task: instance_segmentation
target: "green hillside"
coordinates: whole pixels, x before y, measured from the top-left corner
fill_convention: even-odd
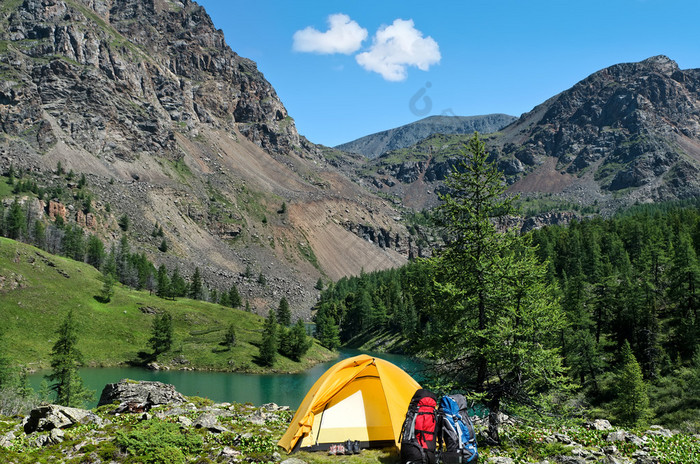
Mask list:
[[[167,300],[145,291],[135,291],[117,284],[111,301],[104,305],[95,298],[102,286],[99,272],[89,265],[53,255],[34,247],[0,237],[0,326],[5,331],[3,339],[8,357],[34,370],[48,368],[49,354],[56,338],[55,332],[71,308],[78,324],[79,344],[86,364],[93,366],[108,366],[139,362],[139,351],[150,353],[147,342],[151,335],[152,321],[157,313],[167,311],[173,316],[174,341],[172,350],[159,356],[157,362],[174,368],[183,367],[202,369],[246,371],[251,372],[278,371],[289,372],[302,370],[317,362],[332,359],[333,353],[315,343],[303,361],[297,363],[280,355],[272,369],[264,368],[255,363],[264,319],[258,315],[206,302],[186,299]],[[220,344],[228,327],[232,322],[236,328],[237,344],[230,350]]]

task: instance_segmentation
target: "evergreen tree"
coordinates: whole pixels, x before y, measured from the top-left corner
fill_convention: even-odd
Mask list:
[[[167,270],[164,265],[161,265],[158,270],[157,276],[156,287],[156,295],[162,298],[171,298],[171,287],[170,280],[167,274]]]
[[[91,265],[97,269],[101,268],[103,260],[105,259],[105,255],[104,246],[101,240],[95,235],[91,234],[88,239],[86,254],[86,259],[87,263]]]
[[[18,393],[21,398],[26,399],[31,397],[34,393],[29,383],[28,376],[28,371],[26,368],[22,368],[19,373],[18,388]]]
[[[109,303],[111,300],[111,298],[114,294],[114,286],[115,282],[114,278],[111,274],[107,273],[102,275],[101,278],[103,285],[100,291],[99,297],[102,303]]]
[[[320,344],[331,350],[337,349],[340,345],[340,338],[339,327],[333,318],[327,314],[318,312],[316,316],[316,337],[319,341]]]
[[[164,253],[168,251],[168,247],[167,240],[164,238],[163,238],[158,248],[160,251]]]
[[[264,275],[261,270],[258,276],[257,282],[261,285],[266,285],[266,279]]]
[[[179,272],[179,268],[180,267],[176,266],[173,271],[170,277],[170,292],[173,297],[183,297],[187,296],[188,287],[186,282]]]
[[[77,331],[75,322],[73,318],[73,311],[70,310],[57,332],[58,338],[52,349],[51,358],[52,373],[45,377],[50,381],[54,381],[50,388],[56,393],[56,403],[71,407],[81,407],[85,401],[89,401],[93,397],[93,392],[88,390],[84,385],[77,369],[82,366],[82,355],[77,346]]]
[[[153,351],[155,356],[170,350],[173,340],[173,335],[172,316],[167,312],[156,315],[153,322],[151,333],[152,334],[148,342]]]
[[[111,245],[110,251],[103,262],[102,266],[102,270],[103,274],[110,274],[117,279],[116,253],[114,244]]]
[[[429,312],[431,329],[424,339],[425,349],[436,359],[457,360],[443,366],[442,377],[480,394],[490,410],[488,435],[492,442],[499,443],[498,418],[502,401],[531,404],[537,392],[544,388],[563,383],[564,379],[560,355],[552,342],[564,327],[564,318],[556,297],[557,292],[547,280],[547,266],[539,262],[529,237],[517,235],[514,231],[498,232],[496,221],[513,212],[512,198],[504,197],[505,186],[501,182],[501,175],[489,160],[483,143],[476,133],[467,146],[468,154],[459,160],[446,182],[448,193],[441,195],[442,205],[438,208],[439,220],[448,238],[445,250],[432,261],[436,269],[438,297]],[[465,375],[475,370],[475,376]]]
[[[618,417],[624,424],[631,425],[644,425],[645,420],[649,417],[650,412],[649,407],[649,399],[647,391],[647,386],[643,379],[642,371],[632,351],[628,342],[624,343],[622,351],[622,366],[616,377],[617,393],[617,397],[615,402]]]
[[[241,298],[237,288],[235,284],[232,284],[231,288],[229,289],[228,296],[228,303],[231,307],[236,308],[240,307],[242,302],[241,303]]]
[[[686,231],[680,231],[673,243],[673,255],[669,272],[669,282],[668,295],[672,302],[672,306],[674,310],[673,317],[674,338],[676,349],[684,359],[690,359],[698,346],[700,335],[700,268],[695,250],[692,244],[690,236]]]
[[[5,228],[7,237],[14,240],[20,240],[26,231],[26,224],[25,215],[22,206],[21,206],[17,197],[15,197],[14,201],[11,205],[7,215]]]
[[[259,357],[260,363],[264,366],[272,366],[275,361],[278,348],[277,329],[276,316],[274,311],[270,311],[265,323],[263,331],[262,338],[259,350]]]
[[[284,355],[295,361],[300,361],[302,357],[306,354],[313,344],[313,340],[307,336],[305,326],[303,321],[300,318],[288,331],[287,351]]]
[[[283,296],[280,300],[279,305],[277,311],[277,323],[285,327],[291,325],[291,313],[287,299]]]
[[[245,311],[247,312],[251,312],[251,306],[249,301],[246,297],[245,306]]]
[[[129,218],[126,214],[124,214],[119,218],[118,223],[119,227],[125,232],[128,231],[130,223]]]
[[[324,286],[322,279],[321,280],[320,276],[315,286],[316,289],[320,291],[321,290],[323,290]]]
[[[226,333],[224,337],[224,345],[231,349],[235,346],[236,342],[236,335],[235,326],[232,322],[232,324],[230,324]]]
[[[41,249],[45,249],[46,245],[46,228],[44,224],[41,220],[35,220],[34,222],[33,239],[34,245]]]
[[[189,288],[189,295],[191,299],[200,300],[203,296],[203,290],[202,281],[200,273],[199,267],[196,267],[195,271],[192,278]]]

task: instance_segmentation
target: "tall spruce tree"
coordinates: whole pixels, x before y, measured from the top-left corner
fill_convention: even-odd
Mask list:
[[[557,297],[557,291],[547,280],[547,266],[540,263],[529,238],[510,230],[500,233],[497,222],[513,212],[512,199],[504,196],[505,187],[494,164],[489,162],[484,144],[476,134],[469,141],[464,154],[446,181],[447,193],[441,196],[442,203],[438,210],[439,222],[448,237],[446,249],[431,261],[436,268],[436,286],[438,295],[428,313],[432,328],[424,339],[424,347],[433,358],[443,361],[438,372],[445,381],[454,381],[478,395],[485,401],[490,411],[488,435],[492,442],[499,443],[498,420],[502,402],[531,403],[539,390],[565,382],[560,354],[554,343],[565,322]]]
[[[259,349],[259,359],[261,364],[265,366],[272,366],[275,361],[278,348],[278,331],[275,311],[271,310],[266,320],[263,331],[261,343]]]
[[[649,400],[646,383],[644,381],[641,368],[634,355],[630,347],[630,344],[626,341],[623,346],[622,353],[621,368],[616,377],[617,395],[615,402],[617,414],[622,423],[629,425],[643,425],[650,413],[649,406]]]
[[[54,382],[50,387],[56,394],[56,402],[64,406],[79,407],[92,398],[93,393],[84,386],[83,381],[79,374],[78,370],[82,365],[82,355],[77,346],[77,330],[72,310],[70,310],[57,332],[58,338],[52,349],[51,360],[52,373],[46,376],[48,380]]]
[[[203,295],[203,289],[202,280],[200,272],[199,267],[196,267],[189,287],[189,294],[190,298],[197,300],[202,299]]]
[[[149,340],[149,345],[153,350],[155,356],[170,350],[173,340],[173,332],[172,317],[169,313],[165,312],[164,313],[156,315],[152,324],[151,337]]]
[[[156,295],[162,298],[170,298],[172,293],[170,280],[167,274],[167,270],[165,265],[161,265],[158,270],[156,280]]]
[[[241,297],[235,284],[232,284],[232,285],[228,293],[228,301],[230,306],[234,308],[236,308],[240,307],[242,303],[241,298]]]
[[[283,296],[280,300],[279,305],[277,311],[277,322],[284,327],[288,327],[291,323],[291,313],[287,299]]]
[[[223,343],[229,350],[233,348],[235,346],[236,342],[236,335],[235,326],[232,322],[228,328],[226,333],[225,334]]]

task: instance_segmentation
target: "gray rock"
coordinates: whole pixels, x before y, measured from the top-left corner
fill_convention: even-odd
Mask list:
[[[606,441],[611,442],[625,441],[628,434],[626,431],[622,430],[617,430],[607,435],[606,440]]]
[[[650,429],[645,432],[646,436],[647,435],[664,437],[669,438],[673,436],[675,434],[669,430],[657,425],[653,425],[648,428]]]
[[[55,429],[60,429],[69,427],[77,423],[95,423],[101,426],[103,421],[92,412],[81,409],[50,404],[41,406],[32,410],[22,423],[23,428],[26,434],[30,434],[39,431],[47,431]]]
[[[640,451],[635,452],[632,456],[635,464],[659,464],[659,459],[653,456],[649,455],[649,453],[645,451]]]
[[[195,428],[204,428],[214,433],[218,433],[227,432],[228,430],[220,424],[217,418],[213,414],[209,413],[204,413],[192,423]]]
[[[577,456],[559,456],[556,458],[556,462],[560,464],[587,464],[587,460],[585,458]]]
[[[2,447],[6,448],[12,446],[12,441],[16,438],[14,432],[11,431],[1,436],[0,437],[0,447]]]
[[[489,464],[512,464],[514,463],[513,459],[508,457],[497,456],[495,457],[490,457],[486,462]]]
[[[39,448],[42,447],[54,445],[61,443],[63,441],[65,433],[60,429],[53,429],[48,433],[41,433],[35,432],[30,435],[29,436],[27,441],[30,446]]]
[[[608,455],[601,461],[601,464],[631,464],[634,462],[626,458],[619,456]]]
[[[586,423],[584,426],[589,429],[602,431],[603,430],[612,430],[612,426],[608,420],[602,419],[597,419],[592,422]]]
[[[137,382],[125,379],[117,383],[107,384],[103,390],[98,403],[98,406],[106,405],[118,402],[122,405],[143,405],[146,410],[153,406],[173,403],[177,404],[187,402],[187,400],[183,395],[176,391],[175,386],[154,381],[139,381]]]
[[[247,420],[253,424],[256,425],[263,425],[267,422],[269,415],[267,414],[260,408],[261,409],[257,410],[249,416],[248,416]]]
[[[185,416],[180,416],[177,418],[177,422],[184,427],[188,427],[192,426],[193,422],[192,420]]]

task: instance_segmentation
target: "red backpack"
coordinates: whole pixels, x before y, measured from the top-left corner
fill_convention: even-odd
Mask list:
[[[402,428],[400,441],[401,447],[401,464],[435,464],[436,436],[436,416],[437,398],[432,392],[419,388],[411,399]]]

